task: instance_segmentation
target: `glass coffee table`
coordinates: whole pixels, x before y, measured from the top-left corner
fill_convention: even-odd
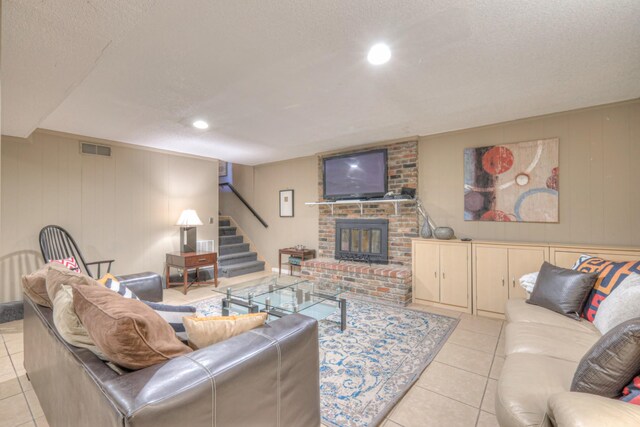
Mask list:
[[[247,313],[265,312],[272,316],[279,318],[294,313],[301,313],[319,320],[325,319],[339,308],[340,314],[340,327],[343,332],[346,328],[347,314],[347,304],[345,299],[340,296],[346,291],[340,287],[334,288],[294,276],[270,277],[254,280],[227,288],[216,288],[212,291],[226,295],[222,301],[222,316],[230,315],[232,311]]]

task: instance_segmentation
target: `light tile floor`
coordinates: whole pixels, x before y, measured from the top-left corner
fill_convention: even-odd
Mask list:
[[[459,324],[435,359],[423,373],[420,378],[390,413],[381,426],[386,427],[440,426],[481,427],[499,426],[495,417],[494,398],[496,385],[504,360],[504,322],[416,304],[411,304],[411,308],[460,318]],[[0,324],[0,427],[31,426],[48,426],[37,398],[25,374],[23,366],[23,343],[22,320]],[[177,287],[164,291],[164,302],[171,304],[186,304],[211,297],[211,286],[191,288],[186,296]],[[219,287],[229,286],[266,275],[264,273],[256,273],[239,278],[221,279]]]

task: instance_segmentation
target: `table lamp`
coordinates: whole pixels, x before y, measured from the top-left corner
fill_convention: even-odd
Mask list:
[[[196,252],[196,244],[197,240],[196,231],[196,226],[203,225],[195,210],[191,209],[185,209],[181,214],[176,224],[181,227],[180,232],[180,250],[182,253],[191,252]]]

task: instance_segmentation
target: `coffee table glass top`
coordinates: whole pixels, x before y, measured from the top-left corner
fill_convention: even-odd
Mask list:
[[[336,311],[336,301],[345,290],[340,288],[323,286],[296,276],[270,276],[265,278],[257,279],[227,288],[222,287],[213,289],[215,292],[224,294],[229,297],[251,303],[258,306],[260,310],[265,309],[278,311],[284,314],[298,312],[320,320],[325,318]],[[241,312],[246,312],[246,308],[232,303],[231,310]]]

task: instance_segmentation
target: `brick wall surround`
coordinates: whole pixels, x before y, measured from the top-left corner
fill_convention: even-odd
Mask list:
[[[383,300],[394,304],[405,305],[411,301],[411,239],[418,236],[419,227],[416,209],[413,203],[399,204],[397,216],[393,204],[366,204],[361,215],[359,205],[334,205],[334,212],[332,216],[330,206],[319,206],[319,238],[318,259],[303,262],[301,274],[317,282],[341,286],[354,293]],[[335,218],[387,218],[389,222],[389,265],[344,262],[339,262],[334,259],[335,247]],[[387,148],[388,176],[388,191],[400,192],[403,186],[418,189],[418,141],[407,141],[383,146],[372,147],[371,150]],[[318,160],[318,197],[322,200],[323,188],[323,180],[322,155]],[[340,154],[368,151],[360,149],[348,151]]]
[[[317,283],[323,284],[328,287],[340,286],[355,294],[367,297],[372,297],[390,303],[404,306],[411,302],[412,278],[411,270],[407,267],[384,265],[369,265],[365,263],[352,263],[340,262],[334,259],[321,258],[303,261],[302,275],[310,278]]]
[[[411,239],[418,236],[418,218],[414,203],[399,204],[399,216],[395,215],[393,204],[365,205],[362,216],[358,205],[334,205],[334,215],[332,216],[330,206],[319,206],[319,258],[334,258],[335,246],[335,218],[387,218],[389,222],[389,265],[411,266]],[[418,141],[410,141],[381,146],[372,147],[371,150],[386,148],[388,159],[388,190],[400,193],[402,187],[418,188]],[[323,192],[323,174],[322,161],[323,157],[319,157],[318,164],[318,195],[321,200]],[[367,150],[354,150],[343,153],[360,152]]]

